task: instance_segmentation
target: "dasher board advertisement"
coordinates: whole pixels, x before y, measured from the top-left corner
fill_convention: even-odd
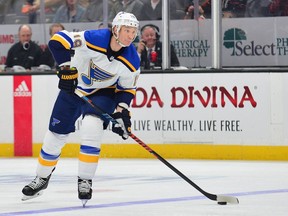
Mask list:
[[[148,143],[159,144],[171,143],[173,144],[182,143],[242,145],[288,145],[287,128],[288,116],[286,111],[288,107],[286,97],[288,82],[288,73],[231,73],[203,74],[199,73],[183,74],[172,73],[174,74],[142,74],[139,79],[136,96],[131,105],[132,121],[132,132]],[[0,95],[0,111],[1,115],[0,126],[0,143],[14,143],[15,129],[20,119],[14,122],[15,112],[19,112],[19,108],[14,106],[13,95],[17,94],[17,100],[21,100],[20,96],[27,98],[27,94],[18,93],[22,89],[31,96],[32,103],[31,110],[32,115],[31,130],[33,143],[41,143],[47,129],[52,108],[59,90],[57,89],[58,77],[53,75],[45,75],[41,76],[32,76],[31,84],[26,83],[28,89],[18,87],[23,81],[17,80],[18,85],[13,87],[13,76],[5,76],[0,78],[0,88],[5,94]],[[122,139],[110,131],[110,126],[104,136],[103,143],[123,143]],[[80,143],[80,134],[77,130],[68,140],[72,143]],[[80,119],[76,128],[82,128]],[[132,143],[133,141],[129,139],[124,143]]]

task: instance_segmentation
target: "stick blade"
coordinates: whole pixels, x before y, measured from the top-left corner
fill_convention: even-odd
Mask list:
[[[239,204],[239,202],[238,198],[231,196],[221,195],[217,195],[217,200],[215,201],[222,203],[220,202],[224,202],[232,204]]]

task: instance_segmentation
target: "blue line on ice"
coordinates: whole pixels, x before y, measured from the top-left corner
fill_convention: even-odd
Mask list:
[[[195,200],[206,199],[206,197],[201,195],[201,196],[184,197],[172,198],[159,199],[147,200],[133,201],[127,202],[109,203],[105,204],[89,205],[89,202],[85,208],[86,209],[108,208],[114,207],[125,206],[139,205],[150,204],[162,203],[171,202],[188,201]],[[83,207],[81,205],[81,201],[79,206],[70,207],[56,208],[55,208],[36,210],[24,211],[14,212],[0,213],[0,216],[7,216],[28,215],[33,215],[45,213],[62,212],[66,212],[78,210],[83,210]],[[258,195],[267,194],[288,193],[288,189],[279,189],[275,190],[255,191],[245,192],[241,192],[235,193],[225,194],[223,195],[237,196],[235,197],[242,196]],[[240,203],[241,205],[241,201],[240,199]]]

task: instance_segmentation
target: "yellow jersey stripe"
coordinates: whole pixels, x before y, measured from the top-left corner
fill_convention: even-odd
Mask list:
[[[60,42],[66,49],[70,49],[71,47],[70,48],[70,43],[62,37],[60,35],[56,34],[54,34],[51,39],[52,40],[54,40]]]
[[[116,57],[118,58],[122,61],[126,63],[125,64],[131,68],[133,72],[137,70],[136,69],[128,60],[127,62],[127,59],[121,56]]]
[[[98,50],[102,52],[106,52],[106,49],[102,48],[98,46],[96,46],[86,41],[86,45],[91,48],[94,49]]]

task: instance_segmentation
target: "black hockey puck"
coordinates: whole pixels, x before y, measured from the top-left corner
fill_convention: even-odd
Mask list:
[[[222,205],[227,205],[227,202],[217,202],[217,204]]]

